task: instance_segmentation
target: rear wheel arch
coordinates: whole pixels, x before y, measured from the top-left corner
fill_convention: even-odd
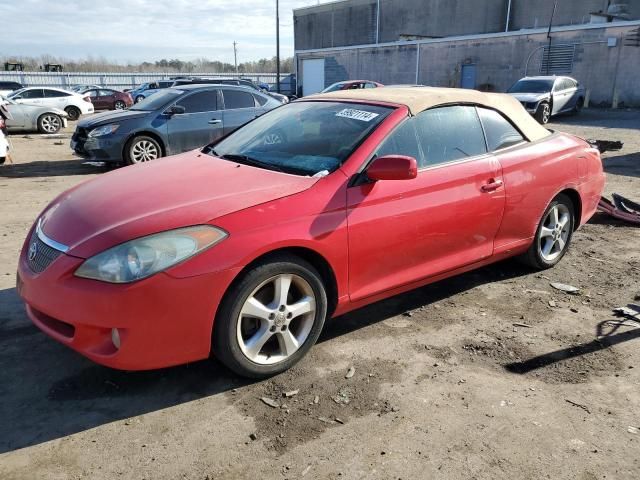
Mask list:
[[[577,230],[580,225],[581,220],[582,216],[582,200],[578,191],[572,188],[568,188],[558,192],[554,198],[555,198],[559,195],[563,194],[567,196],[571,201],[573,205],[574,219],[574,231]]]

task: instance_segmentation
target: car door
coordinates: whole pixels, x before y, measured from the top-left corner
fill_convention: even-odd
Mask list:
[[[18,95],[11,98],[17,103],[22,104],[43,105],[44,94],[43,89],[37,88],[26,90]]]
[[[556,114],[565,110],[571,99],[573,93],[566,79],[561,78],[556,80],[553,91],[553,114]]]
[[[115,92],[112,90],[100,89],[98,98],[100,99],[101,108],[111,110],[115,108]]]
[[[63,109],[69,105],[69,98],[71,95],[70,93],[58,90],[46,89],[43,90],[44,96],[43,105],[56,108]]]
[[[12,118],[6,120],[6,124],[8,128],[23,128],[31,125],[31,121],[29,113],[30,106],[14,103],[8,103],[7,108]],[[35,106],[30,108],[36,108]]]
[[[104,108],[101,104],[100,93],[101,92],[97,89],[94,89],[87,91],[82,95],[89,96],[90,100],[93,105],[95,110],[100,110]]]
[[[218,106],[220,102],[217,88],[203,91],[197,91],[186,95],[177,101],[175,105],[185,108],[185,113],[172,115],[167,122],[169,144],[168,148],[171,154],[179,153],[203,146],[223,136],[224,119]]]
[[[224,126],[224,136],[257,117],[259,114],[256,107],[256,102],[251,92],[243,89],[222,88],[221,91],[223,96],[224,104],[223,118]]]
[[[406,120],[387,137],[375,153],[376,157],[394,154],[414,156],[417,160],[419,168],[417,179],[402,181],[381,181],[349,187],[347,195],[347,217],[349,232],[349,282],[351,300],[356,300],[477,262],[492,255],[494,239],[500,225],[504,207],[504,190],[501,183],[501,169],[496,159],[487,152],[486,142],[477,113],[473,106],[449,106],[426,111]]]

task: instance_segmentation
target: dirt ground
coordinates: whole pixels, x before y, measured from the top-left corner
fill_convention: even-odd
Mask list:
[[[68,145],[71,126],[64,139],[13,135],[15,165],[0,166],[0,237],[4,246],[0,253],[0,479],[218,479],[223,478],[312,479],[640,479],[640,328],[613,324],[612,308],[640,301],[640,230],[598,214],[575,235],[572,250],[557,267],[540,275],[510,260],[376,304],[329,322],[319,343],[300,364],[288,372],[267,381],[251,382],[235,377],[213,360],[160,371],[129,373],[99,367],[45,336],[29,322],[14,289],[17,255],[27,231],[41,209],[60,192],[103,171],[72,158]],[[585,137],[624,140],[624,150],[604,155],[608,190],[640,198],[640,111],[587,110],[577,118],[558,118],[551,127]],[[577,296],[552,289],[550,282],[563,282],[581,288]],[[262,396],[278,401],[278,409],[263,403]],[[351,366],[356,370],[352,378],[344,378]],[[296,390],[297,394],[286,399],[282,393]]]

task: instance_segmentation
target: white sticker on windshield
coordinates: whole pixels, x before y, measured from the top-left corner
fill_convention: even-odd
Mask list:
[[[360,110],[354,109],[344,109],[336,114],[337,117],[342,117],[368,122],[376,118],[380,114]]]

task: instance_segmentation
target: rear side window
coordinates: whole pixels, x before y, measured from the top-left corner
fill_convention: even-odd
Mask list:
[[[385,139],[376,152],[376,156],[380,157],[388,155],[403,155],[412,157],[416,159],[419,167],[424,167],[425,163],[421,153],[416,132],[415,118],[409,118],[399,126]]]
[[[269,99],[264,96],[255,94],[254,96],[256,100],[260,106],[264,106],[268,101],[268,100]]]
[[[431,166],[458,160],[487,153],[485,139],[475,106],[452,106],[437,108],[425,111],[416,117],[416,128],[424,157],[424,166]]]
[[[214,90],[197,92],[186,97],[177,102],[177,105],[184,107],[187,114],[192,113],[197,113],[217,110],[217,92]]]
[[[508,121],[499,113],[493,110],[482,108],[477,108],[478,112],[485,131],[489,151],[493,151],[507,148],[525,141],[524,137],[515,128],[512,124]]]
[[[63,92],[54,90],[49,90],[45,89],[44,92],[44,96],[47,98],[54,98],[65,97],[70,95],[70,93]]]
[[[223,90],[225,108],[226,110],[246,108],[251,108],[255,107],[255,101],[253,96],[251,93],[242,91],[227,89]]]

